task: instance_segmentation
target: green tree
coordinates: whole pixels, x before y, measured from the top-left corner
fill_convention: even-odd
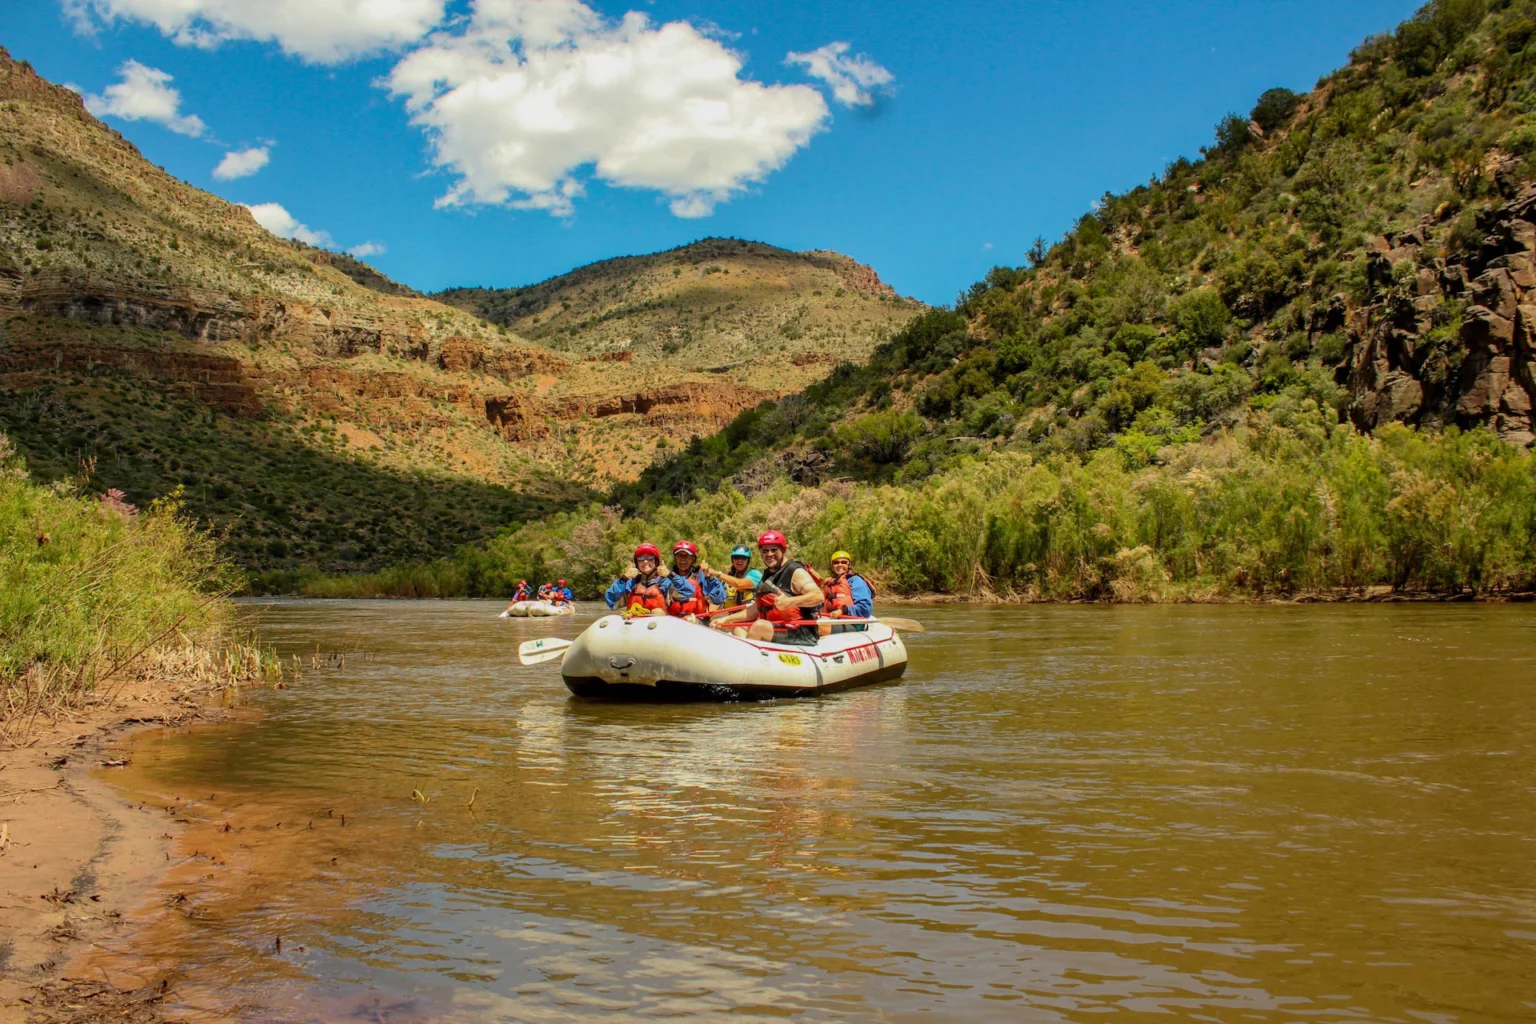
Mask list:
[[[1232,157],[1238,155],[1254,141],[1246,120],[1234,113],[1230,113],[1215,125],[1216,145],[1206,150],[1208,155]]]
[[[1272,88],[1262,94],[1250,114],[1250,119],[1259,125],[1265,133],[1270,133],[1289,122],[1301,105],[1303,97],[1286,88]]]
[[[1231,314],[1218,292],[1212,288],[1198,288],[1179,298],[1172,306],[1171,315],[1178,329],[1174,338],[1174,355],[1187,355],[1205,348],[1219,346],[1225,341],[1227,329],[1231,320]]]

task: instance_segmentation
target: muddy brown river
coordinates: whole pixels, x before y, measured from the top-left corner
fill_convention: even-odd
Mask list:
[[[254,694],[244,721],[141,736],[129,767],[108,773],[130,795],[188,821],[169,879],[92,964],[119,979],[172,971],[177,1012],[196,1020],[279,1021],[994,1021],[1439,1022],[1536,1020],[1536,609],[1529,606],[902,607],[930,628],[908,639],[912,664],[903,682],[808,701],[729,705],[607,705],[570,698],[554,665],[518,667],[515,644],[538,634],[572,635],[583,623],[495,619],[499,605],[474,602],[294,602],[250,607],[265,643],[314,665],[294,687]]]

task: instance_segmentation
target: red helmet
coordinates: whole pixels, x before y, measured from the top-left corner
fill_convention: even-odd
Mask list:
[[[567,581],[565,579],[561,579],[557,581],[557,585],[563,587],[567,585]]]
[[[524,579],[519,581],[519,586],[523,586],[527,585],[528,581]]]
[[[696,557],[698,552],[697,546],[693,542],[686,540],[680,540],[674,546],[672,550],[674,555],[681,552],[685,552]]]
[[[640,544],[634,551],[634,559],[637,560],[641,557],[649,557],[659,562],[660,560],[660,553],[658,548],[649,542]]]
[[[757,541],[759,548],[771,546],[777,546],[781,548],[787,550],[787,540],[783,533],[775,530],[769,530],[762,533],[759,537]]]

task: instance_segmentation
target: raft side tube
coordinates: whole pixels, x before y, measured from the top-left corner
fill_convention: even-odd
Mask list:
[[[873,624],[865,631],[834,634],[809,647],[749,640],[672,617],[627,618],[611,614],[590,625],[568,650],[562,662],[562,675],[572,694],[613,699],[714,700],[752,700],[816,695],[900,678],[906,668],[907,654],[899,635],[888,626]]]

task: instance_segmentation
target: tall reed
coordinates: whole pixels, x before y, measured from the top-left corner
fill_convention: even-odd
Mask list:
[[[17,718],[59,703],[75,701],[149,672],[186,681],[241,680],[265,674],[261,656],[237,640],[228,593],[241,583],[218,553],[216,541],[182,516],[174,496],[140,511],[116,491],[93,497],[65,484],[43,486],[29,481],[23,464],[0,434],[0,719],[9,729]]]
[[[1536,589],[1536,459],[1483,431],[1426,433],[1394,425],[1363,436],[1323,412],[1279,425],[1255,411],[1245,425],[1198,441],[1166,447],[1145,467],[1108,448],[1083,459],[1008,451],[966,460],[914,487],[832,483],[809,489],[782,481],[749,498],[728,487],[633,517],[599,507],[522,526],[442,563],[359,580],[370,594],[383,594],[398,578],[419,594],[426,579],[437,594],[500,596],[519,579],[567,578],[583,597],[594,598],[643,538],[665,545],[684,536],[700,544],[705,558],[722,564],[729,549],[771,526],[790,534],[794,555],[821,564],[834,549],[846,548],[885,594],[939,593],[1026,599],[1179,600],[1358,590],[1374,586],[1437,594],[1517,592]],[[311,594],[347,594],[354,586],[343,578],[312,583]]]

